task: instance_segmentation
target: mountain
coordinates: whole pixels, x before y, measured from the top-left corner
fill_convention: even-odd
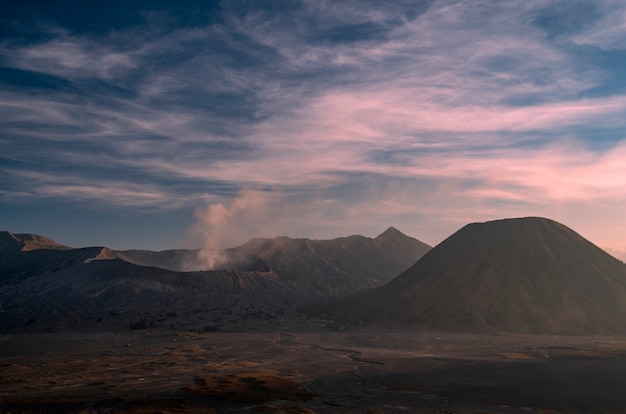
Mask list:
[[[374,239],[361,236],[352,236],[326,240],[295,239],[284,237],[278,237],[274,239],[255,239],[237,248],[227,250],[222,267],[228,268],[231,263],[248,263],[254,269],[265,267],[293,283],[304,280],[315,281],[314,285],[306,288],[320,291],[325,295],[336,295],[353,292],[368,287],[382,285],[410,266],[413,262],[430,250],[430,246],[403,234],[397,230],[391,228]]]
[[[117,252],[134,264],[157,267],[177,271],[206,269],[209,265],[203,265],[203,254],[210,256],[210,262],[215,270],[232,270],[242,272],[258,272],[270,274],[282,283],[286,283],[303,291],[316,292],[320,295],[335,295],[353,292],[364,288],[382,285],[407,268],[431,248],[425,243],[405,235],[392,227],[375,238],[370,238],[356,235],[328,240],[297,239],[285,237],[267,238],[255,238],[240,246],[215,252],[204,252],[200,250],[169,250],[158,252],[139,250],[132,250]]]
[[[129,261],[139,265],[159,267],[175,271],[206,270],[208,266],[214,269],[246,271],[267,271],[271,269],[283,274],[299,273],[318,274],[324,277],[340,277],[354,275],[367,275],[377,279],[375,283],[387,281],[408,267],[432,247],[391,227],[375,238],[356,236],[344,237],[328,240],[295,239],[286,237],[266,238],[255,238],[242,245],[233,248],[212,252],[197,250],[167,250],[158,252],[143,250],[128,250],[118,252]],[[206,256],[210,256],[210,266],[207,262]]]
[[[0,330],[45,327],[52,329],[90,327],[96,321],[103,324],[125,324],[144,320],[172,325],[202,320],[212,324],[271,317],[284,312],[293,312],[301,305],[383,284],[421,257],[430,247],[392,228],[375,238],[353,236],[327,240],[292,239],[285,237],[270,239],[253,239],[241,246],[217,252],[220,266],[216,270],[175,271],[186,266],[201,269],[202,252],[198,250],[177,250],[154,252],[138,250],[119,252],[103,247],[72,249],[37,235],[16,235],[6,232],[0,233]]]
[[[72,248],[60,244],[52,240],[42,236],[31,234],[13,234],[7,231],[0,231],[0,252],[11,250],[27,251],[44,249],[59,250],[67,250]]]
[[[353,298],[326,310],[349,320],[363,320],[386,325],[420,327],[471,332],[586,335],[591,334],[626,334],[626,265],[608,254],[569,228],[550,219],[530,217],[468,224],[427,253],[411,267],[385,286]]]

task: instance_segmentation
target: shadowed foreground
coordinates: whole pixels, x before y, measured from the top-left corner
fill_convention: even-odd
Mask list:
[[[422,333],[397,330],[369,329],[339,332],[312,329],[278,332],[224,333],[196,333],[169,331],[19,335],[0,335],[0,412],[71,412],[182,413],[189,412],[376,413],[417,412],[436,413],[621,412],[626,404],[626,340],[613,337],[499,336]]]

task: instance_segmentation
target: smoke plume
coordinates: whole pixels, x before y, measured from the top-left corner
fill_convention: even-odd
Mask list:
[[[224,257],[220,250],[238,245],[254,237],[275,237],[281,230],[281,214],[286,208],[280,204],[284,196],[279,192],[267,192],[256,190],[243,190],[229,203],[216,203],[195,210],[194,215],[197,221],[191,230],[191,237],[201,245],[198,257],[198,263],[189,267],[195,270],[201,269],[206,270],[218,268],[223,264]]]

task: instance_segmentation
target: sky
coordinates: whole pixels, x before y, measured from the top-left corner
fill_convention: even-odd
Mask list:
[[[563,223],[619,258],[626,259],[626,3],[620,0],[426,1],[157,1],[58,1],[6,0],[0,3],[0,229],[18,233],[37,233],[74,247],[104,245],[117,249],[140,248],[157,250],[182,247],[231,247],[253,237],[292,236],[324,239],[354,234],[374,236],[391,226],[434,246],[467,223],[512,217],[543,216]]]

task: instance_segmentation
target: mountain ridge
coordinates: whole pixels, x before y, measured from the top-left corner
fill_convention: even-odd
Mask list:
[[[173,249],[160,251],[138,250],[122,250],[118,252],[136,264],[160,267],[176,271],[189,271],[210,270],[202,265],[202,260],[197,257],[203,254],[215,256],[215,262],[211,268],[222,270],[256,270],[247,268],[239,262],[255,262],[263,256],[272,256],[272,252],[290,246],[300,246],[299,250],[313,250],[317,248],[329,249],[325,245],[344,250],[350,246],[361,245],[371,250],[394,255],[402,264],[385,273],[392,273],[402,271],[412,263],[401,258],[410,250],[417,250],[420,256],[430,249],[430,246],[391,227],[384,232],[374,238],[357,235],[346,236],[329,239],[294,238],[285,236],[277,236],[273,238],[254,238],[236,247],[215,251],[204,251],[200,249]],[[391,248],[401,248],[398,252],[393,252]]]
[[[361,319],[381,324],[473,332],[539,334],[626,334],[626,265],[564,225],[538,216],[468,224],[429,251],[412,266],[387,284],[338,306],[334,312],[351,321]]]
[[[68,250],[72,247],[65,246],[49,238],[35,234],[25,233],[12,233],[8,231],[0,231],[0,249],[6,249],[17,248],[22,251],[38,250],[42,249],[63,250]]]
[[[0,329],[41,329],[45,326],[92,326],[97,319],[111,324],[141,315],[146,319],[159,320],[161,325],[173,319],[172,324],[191,324],[201,320],[211,320],[215,325],[229,321],[236,324],[251,318],[270,318],[285,312],[295,312],[301,305],[379,285],[389,280],[412,263],[431,247],[405,235],[401,243],[382,245],[379,241],[361,236],[352,236],[328,240],[293,239],[285,237],[270,239],[253,239],[240,246],[220,252],[221,266],[213,270],[205,270],[200,266],[183,272],[166,268],[183,260],[194,261],[201,250],[174,250],[155,252],[138,250],[115,251],[106,247],[64,248],[50,240],[40,243],[39,249],[22,250],[23,243],[8,232],[0,236],[11,248],[0,250],[0,307],[2,311]],[[37,237],[22,236],[23,239],[44,240]]]

